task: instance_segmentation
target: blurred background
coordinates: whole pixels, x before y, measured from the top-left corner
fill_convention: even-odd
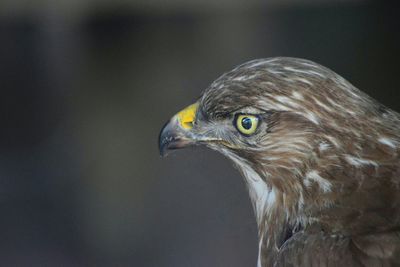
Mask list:
[[[278,56],[289,56],[307,58],[327,66],[342,75],[356,86],[388,106],[400,112],[400,97],[398,84],[400,53],[398,9],[389,1],[343,0],[281,0],[259,1],[204,0],[200,1],[174,0],[70,0],[48,1],[0,0],[0,266],[256,266],[258,245],[255,222],[245,186],[240,176],[222,155],[203,149],[179,151],[164,160],[159,157],[157,146],[158,133],[164,122],[178,110],[194,101],[215,78],[236,65],[251,59]]]

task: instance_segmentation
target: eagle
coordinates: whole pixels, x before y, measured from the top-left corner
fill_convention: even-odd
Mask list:
[[[276,57],[249,61],[222,75],[206,88],[197,101],[172,117],[162,129],[159,136],[159,149],[162,156],[173,150],[190,146],[203,145],[221,153],[231,160],[242,175],[248,189],[258,227],[259,248],[257,266],[400,266],[400,114],[381,104],[333,71],[312,61],[296,58]]]

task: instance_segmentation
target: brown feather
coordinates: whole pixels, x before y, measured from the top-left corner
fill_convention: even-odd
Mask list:
[[[207,88],[200,99],[199,116],[192,131],[200,136],[213,137],[215,141],[205,144],[232,159],[245,178],[256,213],[260,240],[259,266],[395,266],[400,264],[400,155],[400,115],[380,104],[332,71],[311,61],[291,58],[272,58],[248,62],[223,75]],[[257,113],[261,121],[258,131],[252,136],[241,136],[232,125],[232,119],[237,112],[245,112]]]

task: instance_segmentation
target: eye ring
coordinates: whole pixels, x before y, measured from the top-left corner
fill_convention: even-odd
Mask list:
[[[255,115],[241,114],[237,114],[235,117],[234,121],[234,125],[239,132],[244,135],[247,136],[254,134],[258,127],[259,121],[259,117]]]

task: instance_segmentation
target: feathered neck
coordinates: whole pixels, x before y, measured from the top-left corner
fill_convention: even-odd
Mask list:
[[[293,186],[293,181],[289,184],[286,191],[282,191],[274,185],[274,179],[270,177],[264,177],[260,175],[251,164],[228,150],[222,152],[231,159],[244,178],[253,207],[258,227],[259,249],[258,266],[270,266],[275,260],[281,246],[294,232],[303,227],[306,223],[303,216],[300,215],[299,211],[305,203],[299,190],[293,191],[293,188],[297,188],[300,186]]]

